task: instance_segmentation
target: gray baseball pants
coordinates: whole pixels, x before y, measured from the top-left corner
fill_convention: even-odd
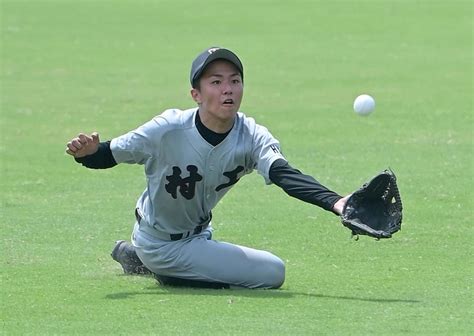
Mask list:
[[[193,280],[223,283],[233,286],[248,288],[278,288],[283,284],[285,277],[285,266],[283,260],[268,252],[210,239],[212,235],[211,225],[199,234],[175,241],[161,240],[141,230],[137,222],[132,233],[132,242],[138,256],[146,267],[156,274],[171,277]]]

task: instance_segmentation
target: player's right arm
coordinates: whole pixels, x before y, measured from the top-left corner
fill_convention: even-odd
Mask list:
[[[74,157],[76,161],[89,168],[98,169],[103,169],[110,168],[120,163],[139,164],[145,164],[152,157],[157,154],[161,138],[168,128],[170,124],[168,119],[179,120],[180,111],[176,110],[168,110],[134,130],[106,142],[100,142],[99,137],[97,133],[92,133],[90,136],[82,134],[68,142],[66,152]]]
[[[110,141],[104,142],[100,142],[98,133],[95,132],[90,135],[81,133],[66,144],[66,153],[74,157],[76,161],[86,167],[94,169],[104,169],[113,167],[117,164],[112,154],[110,147]]]

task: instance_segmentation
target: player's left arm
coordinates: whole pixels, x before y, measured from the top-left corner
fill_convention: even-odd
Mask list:
[[[279,186],[289,195],[298,199],[318,206],[326,210],[334,213],[340,215],[347,199],[324,186],[311,176],[304,174],[298,170],[290,166],[280,151],[279,143],[264,126],[257,125],[253,141],[254,146],[253,155],[253,159],[259,172],[265,179],[267,184],[273,183]]]
[[[286,160],[278,159],[270,166],[269,176],[271,181],[280,187],[289,195],[305,202],[313,204],[339,215],[342,213],[342,209],[348,197],[343,197],[323,185],[311,176],[304,174],[300,171],[290,166]]]

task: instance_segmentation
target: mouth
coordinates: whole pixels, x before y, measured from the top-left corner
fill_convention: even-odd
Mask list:
[[[234,104],[234,103],[233,99],[226,99],[222,104],[225,106],[233,106]]]

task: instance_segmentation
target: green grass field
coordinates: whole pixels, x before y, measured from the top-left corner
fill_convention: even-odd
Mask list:
[[[473,335],[473,111],[472,107],[473,49],[473,4],[469,1],[220,1],[214,0],[190,1],[1,1],[1,212],[1,335],[421,335]],[[244,178],[214,210],[215,238],[271,251],[287,262],[287,279],[281,290],[205,290],[162,288],[152,278],[125,276],[109,255],[116,239],[128,239],[133,223],[133,207],[145,185],[141,167],[123,165],[107,171],[90,171],[76,164],[64,153],[65,143],[79,132],[99,131],[103,140],[125,133],[170,107],[192,108],[188,80],[190,63],[198,52],[216,43],[236,51],[243,60],[245,71],[245,97],[241,110],[269,128],[278,139],[289,162],[343,195],[351,192],[388,165],[397,173],[404,205],[404,228],[390,240],[377,241],[364,237],[355,242],[336,216],[287,196],[277,186],[266,186],[258,173]],[[376,97],[376,111],[368,117],[359,117],[351,110],[354,97],[365,92]]]

